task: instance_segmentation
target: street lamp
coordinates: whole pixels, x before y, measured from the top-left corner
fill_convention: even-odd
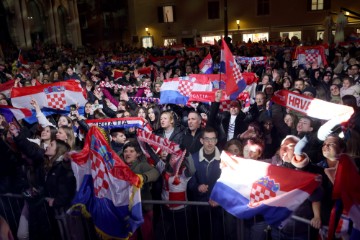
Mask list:
[[[238,30],[240,30],[240,20],[236,20],[236,22]]]
[[[145,30],[148,36],[150,36],[149,28],[146,27]]]

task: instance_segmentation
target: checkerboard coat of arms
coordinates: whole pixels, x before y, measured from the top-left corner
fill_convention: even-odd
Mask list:
[[[276,197],[276,193],[280,188],[280,184],[275,182],[273,179],[268,179],[270,178],[266,176],[261,178],[252,184],[252,187],[250,195],[250,200],[248,206],[251,207],[256,207],[260,205],[262,201],[275,197]]]
[[[63,86],[51,86],[53,87],[45,88],[44,90],[46,97],[48,107],[51,108],[61,110],[65,109],[65,108],[67,104],[65,96],[65,87]]]

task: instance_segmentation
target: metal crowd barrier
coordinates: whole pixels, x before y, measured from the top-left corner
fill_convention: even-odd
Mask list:
[[[153,229],[156,240],[181,240],[185,239],[192,240],[209,239],[219,240],[223,239],[228,240],[249,240],[249,225],[261,223],[254,218],[253,220],[241,220],[235,218],[219,207],[221,214],[220,218],[222,218],[221,223],[213,224],[216,220],[211,211],[212,207],[206,202],[182,201],[143,200],[142,204],[151,204],[154,206]],[[85,221],[80,215],[72,215],[73,221],[65,211],[61,210],[55,212],[55,218],[59,228],[56,232],[58,239],[67,240],[90,240],[97,239],[94,227],[90,223]],[[24,203],[24,199],[22,195],[10,194],[0,194],[0,214],[7,222],[16,240],[20,216]],[[308,239],[311,240],[310,231],[310,220],[296,216],[292,216],[293,220],[307,224]],[[270,226],[266,226],[260,225],[260,232],[264,231],[263,235],[265,240],[271,240]],[[203,212],[208,212],[209,226],[205,229],[198,229],[204,219]],[[185,209],[172,211],[165,206],[170,204],[175,205],[183,205],[187,206]],[[221,232],[221,236],[216,239],[210,237],[215,232]],[[294,235],[287,239],[298,239],[293,229]],[[185,221],[179,221],[179,213],[184,217],[180,219]],[[211,238],[205,238],[202,234],[204,233]],[[141,239],[148,239],[144,235]],[[44,203],[44,208],[49,209]],[[179,229],[178,226],[185,227]],[[50,220],[48,215],[48,222]]]

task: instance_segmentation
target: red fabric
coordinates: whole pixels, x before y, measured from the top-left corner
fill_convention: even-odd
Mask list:
[[[97,127],[94,126],[90,128],[86,137],[84,146],[81,152],[70,154],[74,162],[80,165],[84,164],[88,161],[91,154],[90,143],[91,145],[91,140],[93,136],[100,141],[102,145],[106,146],[106,150],[112,157],[114,159],[113,168],[109,170],[112,174],[114,176],[120,179],[123,179],[136,186],[139,187],[141,186],[141,181],[139,177],[134,173],[130,169],[120,157],[112,150],[104,136]]]
[[[223,61],[225,61],[225,70],[227,78],[225,81],[226,83],[226,94],[230,96],[230,95],[238,90],[238,85],[237,87],[236,79],[234,79],[233,70],[234,72],[232,65],[231,67],[231,63],[236,64],[234,60],[233,54],[231,52],[226,43],[224,39],[222,39],[222,49],[224,57]]]
[[[332,198],[335,200],[341,199],[343,206],[343,214],[348,215],[352,206],[355,205],[360,205],[360,175],[356,166],[352,159],[346,154],[340,155],[335,177]],[[336,210],[334,206],[331,213],[329,228],[329,240],[333,239],[338,223],[335,222],[335,212]],[[350,216],[354,222],[360,222],[360,215],[356,216]]]

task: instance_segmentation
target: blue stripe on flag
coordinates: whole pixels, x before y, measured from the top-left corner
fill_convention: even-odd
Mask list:
[[[291,215],[292,211],[285,207],[280,207],[270,206],[263,204],[257,207],[250,208],[247,204],[249,203],[249,199],[243,196],[238,192],[221,182],[217,182],[214,187],[211,194],[210,198],[220,204],[226,211],[239,218],[244,219],[253,217],[258,214],[263,215],[268,224],[277,226],[281,224],[282,221]]]
[[[160,104],[166,104],[170,103],[175,104],[183,104],[183,105],[187,104],[187,102],[189,98],[189,96],[187,97],[183,95],[181,95],[178,91],[170,90],[162,90],[160,96]]]
[[[128,237],[128,233],[130,232],[134,233],[138,226],[139,226],[143,223],[141,202],[136,203],[129,211],[129,205],[118,206],[114,206],[113,202],[109,199],[105,198],[97,198],[94,193],[92,175],[85,175],[82,183],[80,188],[73,201],[73,204],[84,204],[91,215],[95,225],[99,230],[107,235],[111,236],[115,236],[120,238],[124,238]]]

